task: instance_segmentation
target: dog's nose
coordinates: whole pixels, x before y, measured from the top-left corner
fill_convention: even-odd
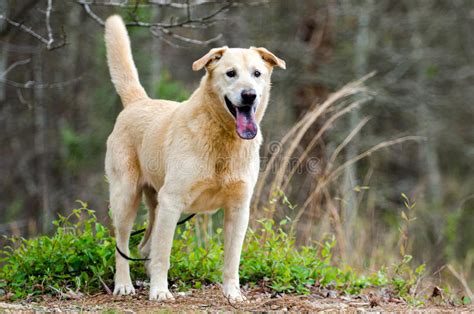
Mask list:
[[[256,98],[256,91],[253,89],[246,89],[241,92],[242,103],[246,105],[252,105],[254,102]]]

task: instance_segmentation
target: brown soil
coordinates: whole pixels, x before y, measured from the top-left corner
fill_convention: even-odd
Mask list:
[[[14,303],[0,302],[0,312],[33,312],[37,311],[58,312],[99,312],[115,310],[129,312],[173,311],[237,311],[242,312],[265,311],[290,311],[307,312],[324,311],[331,312],[338,311],[351,312],[368,311],[375,312],[380,311],[453,312],[474,312],[474,306],[455,306],[434,304],[415,307],[407,304],[399,299],[386,299],[369,296],[359,296],[355,297],[335,296],[329,291],[329,297],[325,297],[320,294],[306,295],[272,295],[257,288],[245,292],[249,301],[235,304],[230,302],[222,295],[221,290],[218,286],[211,286],[204,289],[194,290],[184,293],[175,293],[176,300],[171,302],[163,302],[149,301],[145,290],[140,290],[136,296],[117,297],[106,294],[101,294],[86,296],[70,295],[69,298],[45,296],[38,301],[25,301]]]

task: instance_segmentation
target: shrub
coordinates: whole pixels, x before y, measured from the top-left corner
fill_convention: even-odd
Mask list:
[[[60,215],[54,223],[56,230],[52,236],[41,236],[32,239],[9,238],[11,245],[0,250],[1,261],[4,265],[0,271],[0,286],[13,294],[13,298],[21,298],[47,293],[54,293],[68,289],[89,293],[103,290],[105,285],[112,287],[113,281],[115,243],[108,229],[97,221],[93,211],[87,208],[87,203],[79,202],[81,206],[66,217]],[[409,286],[413,284],[421,273],[419,268],[415,273],[408,266],[409,260],[404,260],[390,281],[384,269],[368,276],[360,276],[349,267],[338,267],[333,264],[331,250],[335,244],[334,238],[328,238],[321,245],[296,247],[294,235],[284,232],[283,227],[289,221],[283,220],[277,224],[272,220],[259,220],[261,229],[248,231],[243,250],[240,269],[241,283],[262,286],[277,292],[307,294],[314,288],[328,288],[347,293],[356,293],[365,287],[393,284],[401,296],[409,293]],[[205,248],[200,245],[192,224],[188,222],[185,226],[178,228],[173,245],[169,275],[170,284],[179,289],[199,288],[204,284],[221,282],[221,271],[223,263],[223,251],[222,230],[218,229],[214,236],[207,239]],[[137,280],[147,280],[146,274],[142,263],[131,263],[131,274]],[[139,239],[132,238],[131,247],[135,246]],[[409,273],[408,280],[404,278],[403,273]],[[135,247],[131,255],[137,254]]]
[[[54,235],[50,237],[45,235],[33,239],[15,238],[10,238],[11,245],[0,250],[2,257],[0,261],[4,264],[0,272],[0,285],[3,286],[17,298],[44,293],[66,288],[84,291],[92,291],[101,288],[101,280],[110,280],[113,275],[114,242],[109,233],[108,229],[98,222],[92,210],[87,209],[87,204],[80,202],[81,207],[73,210],[71,214],[65,217],[60,215],[53,223],[56,227]],[[78,221],[73,223],[75,217]]]

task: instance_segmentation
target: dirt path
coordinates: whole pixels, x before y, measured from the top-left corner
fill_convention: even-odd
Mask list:
[[[474,312],[474,306],[457,307],[444,305],[433,305],[417,307],[410,306],[400,300],[384,300],[368,297],[324,297],[320,295],[309,295],[305,296],[291,295],[271,295],[258,289],[254,289],[246,292],[248,302],[232,304],[223,296],[219,287],[213,286],[204,289],[196,290],[185,293],[175,293],[176,298],[174,302],[163,303],[148,301],[146,292],[142,290],[136,296],[116,297],[105,294],[100,294],[72,299],[61,299],[53,297],[44,297],[42,301],[13,303],[0,302],[0,312],[13,312],[22,311],[31,312],[35,311],[62,312],[98,312],[116,310],[131,312],[169,311],[185,311],[189,310],[198,311],[308,311],[346,311],[350,312],[361,311],[406,311],[413,310],[425,312]]]

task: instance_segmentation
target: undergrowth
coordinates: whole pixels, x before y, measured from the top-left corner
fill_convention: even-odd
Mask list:
[[[80,207],[67,216],[60,216],[54,223],[56,232],[51,236],[41,236],[32,239],[16,238],[8,238],[9,246],[0,249],[0,262],[3,266],[0,270],[0,288],[7,291],[12,299],[16,299],[71,290],[91,293],[105,290],[105,286],[112,287],[115,255],[115,242],[108,229],[95,218],[94,211],[87,208],[87,204],[80,202]],[[348,266],[339,267],[333,260],[331,251],[335,243],[334,238],[327,238],[323,243],[312,246],[296,247],[294,235],[284,230],[288,220],[283,220],[277,223],[272,220],[260,220],[260,228],[248,231],[242,254],[240,270],[241,283],[253,286],[258,285],[276,292],[307,294],[314,289],[331,289],[350,294],[355,294],[368,287],[386,287],[399,297],[409,299],[411,287],[419,280],[424,268],[420,267],[415,270],[409,265],[411,257],[404,258],[399,265],[392,265],[392,274],[385,268],[370,274],[360,275]],[[200,287],[207,284],[220,282],[223,262],[223,241],[222,230],[218,229],[214,236],[209,238],[204,246],[199,245],[192,223],[188,222],[185,226],[179,227],[174,241],[169,274],[170,284],[177,289],[182,290]],[[131,272],[134,280],[148,280],[142,263],[131,263]],[[139,239],[132,238],[131,247],[137,246]],[[136,250],[132,250],[132,254],[136,255]]]

